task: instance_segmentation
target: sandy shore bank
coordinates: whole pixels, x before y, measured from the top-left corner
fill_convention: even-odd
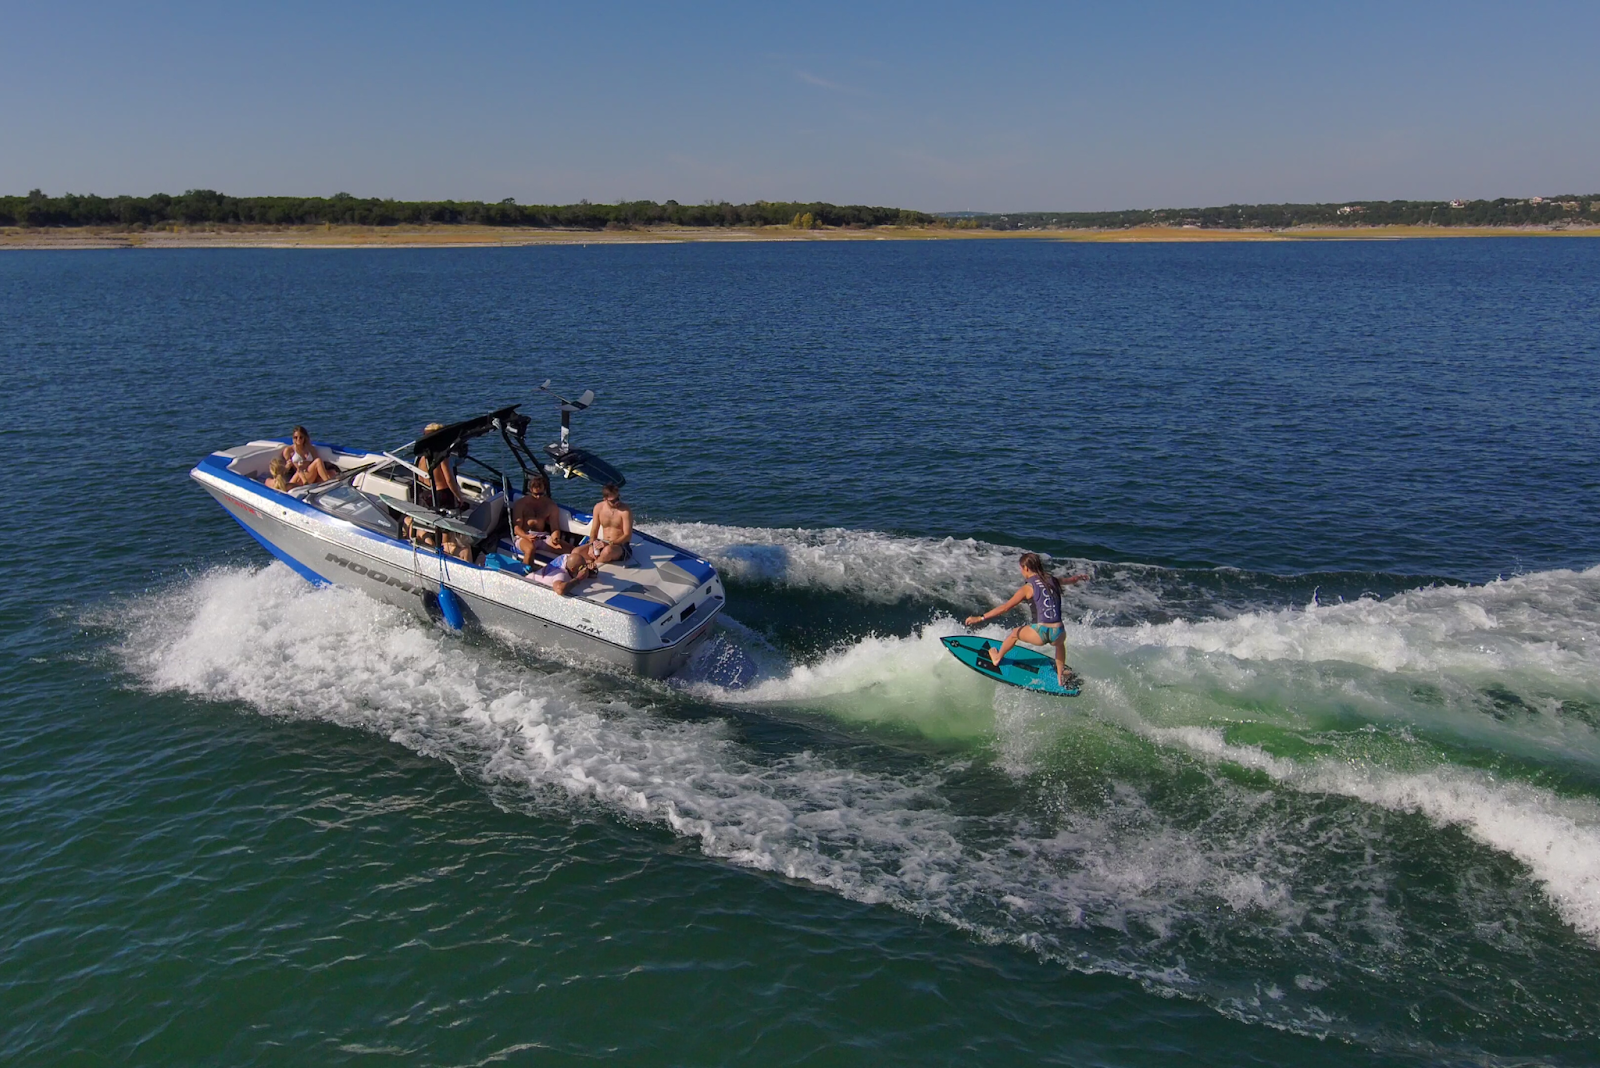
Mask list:
[[[1007,232],[945,228],[901,228],[796,230],[788,227],[728,228],[654,228],[596,231],[521,229],[460,225],[414,227],[319,226],[275,228],[180,228],[134,231],[99,228],[0,229],[0,249],[223,248],[438,248],[693,242],[947,240],[1047,240],[1093,242],[1203,242],[1414,239],[1419,238],[1538,236],[1600,236],[1600,227],[1541,228],[1396,226],[1270,230],[1209,230],[1163,227],[1105,230],[1039,230]]]

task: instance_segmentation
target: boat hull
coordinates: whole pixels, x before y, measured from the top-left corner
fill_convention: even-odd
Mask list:
[[[625,670],[652,678],[666,677],[683,667],[706,637],[723,604],[719,580],[707,583],[693,620],[661,634],[642,621],[605,606],[557,596],[553,591],[515,576],[424,551],[326,515],[298,501],[202,464],[191,475],[262,546],[312,583],[346,586],[429,619],[440,619],[439,589],[447,586],[463,603],[467,624],[586,658],[602,660]]]

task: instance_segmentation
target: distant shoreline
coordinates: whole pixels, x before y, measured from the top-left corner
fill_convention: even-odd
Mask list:
[[[902,241],[937,240],[1044,240],[1109,243],[1180,243],[1305,241],[1537,236],[1600,237],[1600,225],[1453,227],[1406,225],[1299,227],[1280,229],[1205,229],[1193,227],[1151,226],[1111,229],[1038,229],[1009,231],[910,226],[848,227],[799,230],[786,226],[734,227],[684,227],[664,226],[599,230],[514,228],[465,224],[432,224],[405,226],[312,225],[308,226],[172,226],[136,230],[107,227],[0,228],[0,250],[235,248],[457,248],[709,242]]]

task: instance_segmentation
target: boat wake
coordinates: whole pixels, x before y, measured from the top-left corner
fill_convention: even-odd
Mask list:
[[[1385,598],[1162,618],[1158,574],[1077,604],[1069,656],[1091,684],[1070,703],[995,687],[944,654],[938,638],[963,629],[937,605],[1009,593],[1015,557],[1004,547],[824,531],[811,536],[681,524],[660,534],[708,556],[733,579],[864,603],[910,600],[931,605],[908,632],[858,636],[801,656],[732,621],[671,686],[634,682],[451,637],[349,590],[312,590],[282,567],[217,570],[127,607],[120,655],[139,686],[366,730],[558,809],[576,804],[670,828],[712,857],[949,923],[983,940],[1014,943],[1077,970],[1118,973],[1243,1019],[1370,1043],[1476,1049],[1486,1016],[1509,1050],[1536,1037],[1592,1035],[1593,1019],[1562,999],[1562,970],[1595,967],[1600,928],[1600,570],[1538,573],[1479,586],[1420,588]],[[754,739],[740,725],[752,714],[795,728]],[[711,712],[684,716],[683,701]]]

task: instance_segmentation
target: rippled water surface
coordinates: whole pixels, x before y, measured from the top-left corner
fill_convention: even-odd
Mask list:
[[[0,592],[0,1059],[17,1064],[1164,1064],[1592,1064],[1600,1061],[1600,638],[1600,244],[1580,239],[1111,247],[1021,241],[449,250],[15,253],[0,259],[5,580]],[[421,426],[517,400],[553,431],[533,388],[544,378],[601,395],[576,434],[629,473],[628,496],[649,529],[713,558],[730,583],[729,619],[683,677],[662,683],[625,678],[498,635],[453,636],[346,589],[312,589],[258,548],[186,475],[205,452],[307,423],[320,440],[392,447]],[[1024,546],[1093,576],[1069,592],[1069,656],[1089,684],[1071,703],[1000,691],[943,654],[938,638],[1009,594]]]

